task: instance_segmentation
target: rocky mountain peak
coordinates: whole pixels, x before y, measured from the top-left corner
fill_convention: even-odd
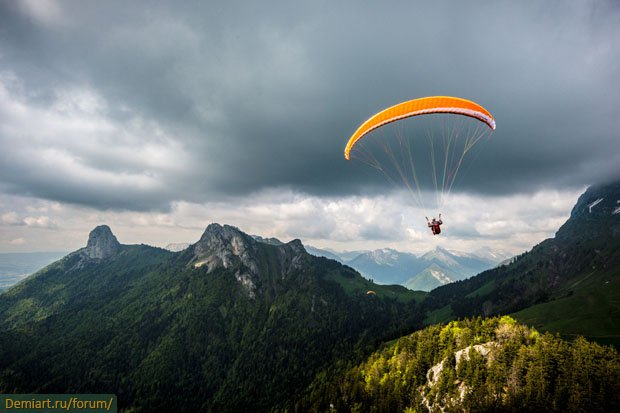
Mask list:
[[[117,253],[121,246],[117,239],[107,225],[98,226],[90,232],[89,237],[85,251],[90,258],[102,259],[107,258]]]
[[[222,225],[218,223],[210,223],[203,233],[198,243],[208,243],[216,241],[219,242],[231,242],[236,239],[241,240],[242,238],[244,242],[250,244],[255,244],[256,240],[236,227],[226,224]]]
[[[620,207],[620,180],[612,183],[590,186],[579,198],[571,212],[571,218],[583,218],[606,217],[618,214],[618,207]]]
[[[296,239],[285,244],[275,245],[271,243],[261,243],[251,236],[232,226],[214,223],[209,225],[197,243],[193,245],[193,256],[190,263],[194,268],[205,267],[209,273],[218,268],[232,269],[237,279],[244,287],[250,297],[254,296],[261,277],[260,270],[261,255],[260,248],[272,248],[278,263],[277,267],[281,277],[285,277],[294,270],[302,267],[304,258],[308,256],[300,240]]]
[[[286,245],[290,246],[290,247],[294,253],[298,254],[305,253],[307,252],[300,239],[295,239],[284,245]]]
[[[556,232],[556,238],[561,240],[572,239],[582,239],[580,240],[592,239],[610,236],[614,238],[620,238],[620,180],[614,182],[605,184],[591,186],[579,198],[576,204],[573,208],[569,220]]]
[[[458,266],[458,263],[455,258],[457,258],[456,256],[447,250],[439,246],[438,245],[435,249],[428,252],[420,257],[424,260],[430,261],[437,260],[449,266]]]
[[[244,287],[250,296],[254,297],[256,286],[254,279],[259,273],[257,241],[237,228],[232,226],[213,223],[208,226],[198,242],[193,247],[194,254],[191,263],[194,268],[205,267],[209,273],[220,267],[227,269],[237,267],[235,275],[237,279]]]
[[[232,266],[232,257],[237,257],[242,260],[251,258],[256,248],[256,241],[251,237],[234,226],[213,223],[208,226],[198,242],[194,246],[194,258],[198,260],[209,257],[208,262],[203,262],[199,265],[214,264],[213,267],[209,266],[210,270],[221,264],[226,268]]]

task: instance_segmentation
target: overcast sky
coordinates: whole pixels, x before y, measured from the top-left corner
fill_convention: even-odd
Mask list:
[[[170,242],[195,242],[209,222],[234,224],[246,232],[343,250],[388,247],[420,253],[437,245],[471,251],[484,246],[516,254],[551,236],[566,219],[579,194],[590,184],[620,177],[620,7],[617,1],[440,1],[364,2],[359,1],[265,2],[237,1],[158,2],[25,0],[0,2],[0,251],[72,250],[84,245],[90,228],[106,222],[122,242],[164,246]],[[430,237],[423,216],[437,213],[438,208],[421,208],[362,161],[345,161],[342,154],[347,140],[361,122],[380,109],[402,101],[428,95],[452,95],[474,100],[487,108],[497,120],[497,130],[478,145],[441,210],[446,221],[442,237]],[[422,190],[433,190],[422,181]]]

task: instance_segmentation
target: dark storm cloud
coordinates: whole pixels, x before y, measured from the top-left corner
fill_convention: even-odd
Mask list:
[[[496,194],[531,191],[546,187],[576,187],[620,172],[620,146],[617,136],[620,101],[617,84],[620,67],[620,11],[614,2],[433,2],[404,2],[385,4],[314,2],[305,5],[272,2],[269,8],[255,2],[140,3],[139,2],[2,2],[0,13],[0,68],[7,102],[17,101],[34,115],[58,106],[63,90],[88,89],[104,103],[78,108],[96,125],[83,131],[63,130],[64,116],[47,122],[50,139],[36,130],[14,131],[25,122],[15,120],[22,109],[6,104],[0,117],[16,127],[0,128],[2,190],[104,208],[163,209],[171,200],[208,201],[224,195],[236,195],[267,188],[288,187],[319,195],[363,193],[385,187],[383,178],[363,164],[343,161],[342,152],[348,136],[372,113],[391,104],[419,96],[446,94],[471,98],[492,110],[499,128],[485,144],[480,146],[458,185],[465,191]],[[64,167],[50,170],[51,161],[38,158],[42,153],[51,158],[60,152]],[[141,138],[150,145],[158,161],[149,162],[150,152],[142,153]],[[102,124],[110,129],[104,133],[95,127]],[[11,144],[20,138],[26,147]],[[120,152],[108,150],[116,144]]]

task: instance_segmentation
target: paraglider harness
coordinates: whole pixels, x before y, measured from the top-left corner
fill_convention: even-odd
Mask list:
[[[439,219],[437,220],[434,219],[434,217],[432,221],[428,221],[428,217],[426,217],[428,224],[428,225],[431,229],[433,233],[433,235],[439,235],[441,232],[440,225],[444,223],[442,222],[441,218],[441,214],[439,214]]]

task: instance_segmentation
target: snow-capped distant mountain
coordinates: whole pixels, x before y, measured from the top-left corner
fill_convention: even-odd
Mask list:
[[[371,251],[361,254],[352,260],[345,262],[368,278],[372,278],[375,282],[387,284],[400,284],[413,289],[428,291],[438,286],[470,277],[493,267],[502,260],[490,259],[473,254],[447,250],[438,246],[437,248],[419,257],[413,254],[401,252],[388,248]]]
[[[458,258],[463,258],[452,253],[447,250],[440,247],[436,247],[435,250],[430,251],[422,255],[421,259],[430,262],[436,262],[449,267],[458,267],[459,265]]]
[[[376,264],[382,265],[393,266],[397,264],[400,259],[402,259],[403,254],[393,249],[387,248],[376,250],[366,253]]]
[[[328,258],[331,259],[344,263],[345,261],[339,256],[329,250],[322,249],[307,245],[303,245],[308,253],[315,256]]]
[[[498,263],[496,260],[490,260],[473,254],[457,253],[438,247],[436,249],[423,255],[421,258],[429,262],[436,263],[441,267],[452,270],[457,280],[465,279],[480,272],[493,267]]]
[[[316,256],[320,256],[336,260],[344,264],[347,264],[354,259],[361,255],[370,252],[365,250],[351,251],[335,251],[331,249],[327,248],[320,248],[309,245],[303,244],[308,253]]]
[[[163,248],[172,252],[179,252],[184,250],[188,248],[190,245],[189,243],[170,243],[165,247]]]
[[[490,261],[498,262],[498,263],[506,260],[512,258],[515,254],[500,250],[494,250],[486,246],[484,246],[472,251],[472,254],[480,258],[486,259]]]
[[[456,277],[452,272],[445,269],[434,263],[433,264],[416,275],[407,281],[404,286],[410,289],[415,290],[429,291],[435,287],[453,282]]]
[[[353,260],[359,256],[366,253],[371,252],[367,250],[363,250],[347,251],[341,252],[330,250],[328,251],[330,251],[338,256],[344,261],[341,262],[347,263]]]
[[[363,253],[351,260],[345,263],[354,268],[366,277],[374,280],[375,282],[385,284],[402,284],[414,275],[425,268],[424,262],[419,259],[416,255],[397,251],[392,249],[386,248]]]
[[[466,279],[483,271],[494,267],[498,262],[498,260],[489,259],[472,254],[460,252],[450,251],[438,246],[436,249],[425,254],[420,258],[427,263],[426,267],[403,284],[408,288],[428,291],[441,285],[460,280]]]

